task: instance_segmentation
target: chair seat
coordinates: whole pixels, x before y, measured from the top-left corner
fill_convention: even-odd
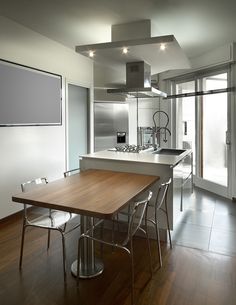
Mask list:
[[[50,245],[50,240],[51,230],[57,230],[61,234],[63,261],[64,281],[66,281],[66,263],[65,240],[65,234],[69,233],[80,226],[79,220],[76,219],[70,223],[70,227],[68,230],[67,223],[71,220],[78,215],[67,212],[50,209],[44,208],[38,209],[34,209],[28,213],[27,208],[27,204],[24,204],[24,217],[22,233],[21,244],[20,257],[19,266],[20,270],[22,266],[22,262],[24,246],[25,232],[27,227],[30,226],[47,229],[48,232],[47,245],[48,250]],[[23,193],[28,191],[47,184],[48,182],[47,178],[43,177],[28,181],[21,184],[21,189]]]
[[[103,236],[103,240],[104,242],[117,244],[121,246],[126,246],[127,244],[127,235],[128,225],[129,225],[127,221],[118,220],[114,220],[104,219],[97,225],[95,224],[93,231],[89,233],[87,231],[87,233],[94,237],[100,239],[101,232],[101,228],[102,230],[107,229],[107,233],[110,232],[110,234],[105,234],[107,235]],[[116,231],[114,227],[115,224],[119,229],[115,232]],[[119,233],[120,234],[115,234],[115,233]],[[112,231],[111,229],[112,226]]]
[[[48,216],[50,215],[43,215],[33,219],[29,219],[27,220],[28,224],[34,226],[38,226],[48,228],[57,228],[62,226],[70,220],[76,216],[76,214],[72,214],[68,212],[59,211],[55,210],[52,210],[51,213],[51,217]]]

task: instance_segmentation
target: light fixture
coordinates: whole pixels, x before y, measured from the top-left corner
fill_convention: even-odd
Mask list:
[[[89,53],[89,57],[93,58],[94,56],[94,51],[90,50]]]
[[[161,36],[144,38],[130,39],[131,40],[114,41],[110,42],[76,46],[76,52],[77,52],[88,57],[95,57],[95,49],[97,54],[104,55],[105,59],[107,55],[107,52],[111,52],[113,54],[115,49],[119,50],[123,54],[128,54],[132,47],[136,47],[132,51],[132,56],[136,58],[139,57],[139,51],[134,50],[140,48],[144,51],[146,50],[155,57],[155,51],[156,47],[166,49],[167,44],[171,43],[173,48],[173,45],[180,48],[174,36],[172,35]]]
[[[173,35],[163,35],[165,36],[148,37],[113,41],[109,42],[83,45],[76,46],[76,52],[91,59],[89,60],[95,61],[102,67],[104,64],[104,69],[109,69],[108,66],[117,66],[117,69],[112,69],[114,72],[114,77],[110,81],[108,72],[104,79],[104,83],[106,81],[105,87],[110,87],[111,83],[114,82],[121,81],[121,77],[125,74],[125,70],[120,67],[128,62],[144,61],[144,60],[150,64],[152,68],[152,74],[156,74],[171,69],[186,69],[191,67],[189,60],[183,51]],[[89,51],[93,51],[94,56],[90,58]],[[123,51],[124,47],[129,51],[124,55]],[[161,51],[160,47],[165,49]],[[157,51],[159,55],[157,59]],[[113,79],[117,77],[117,80]]]
[[[128,48],[124,47],[123,46],[122,52],[123,54],[127,54],[128,52]]]
[[[160,50],[164,51],[166,49],[166,45],[162,43],[160,46]]]

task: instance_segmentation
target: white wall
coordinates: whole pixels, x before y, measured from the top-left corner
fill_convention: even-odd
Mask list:
[[[231,100],[231,157],[232,167],[231,171],[232,187],[231,191],[233,199],[234,198],[236,198],[236,96],[235,92],[236,91],[232,92],[230,96]],[[232,66],[231,85],[232,87],[236,88],[236,63],[235,65],[236,57],[236,43],[234,43],[233,46],[233,57],[234,63]]]
[[[59,44],[4,17],[0,17],[0,58],[6,60],[29,66],[62,75],[63,79],[62,98],[62,126],[8,127],[0,127],[0,141],[1,145],[0,154],[0,219],[9,215],[22,209],[22,205],[11,201],[11,196],[19,192],[21,182],[41,176],[46,176],[51,180],[61,177],[65,169],[66,159],[65,135],[66,121],[65,105],[66,101],[65,83],[69,80],[78,84],[91,88],[93,87],[93,65],[92,61],[78,54],[74,51]],[[91,91],[91,99],[94,95]]]
[[[192,58],[190,59],[191,69],[185,69],[169,70],[160,74],[159,77],[164,80],[164,79],[168,79],[183,75],[189,73],[200,70],[200,69],[204,69],[231,62],[234,60],[234,47],[235,49],[234,43],[229,43],[231,44],[228,44],[212,50],[197,57]]]
[[[209,66],[212,66],[226,63],[232,60],[233,53],[233,44],[229,44],[222,46],[203,54],[200,56],[190,59],[192,68],[205,68]]]

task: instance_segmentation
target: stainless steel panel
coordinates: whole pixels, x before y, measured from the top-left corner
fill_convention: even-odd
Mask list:
[[[130,62],[126,63],[126,84],[127,88],[140,88],[151,87],[151,69],[150,65],[149,65],[143,61],[138,61],[140,62]]]
[[[95,151],[103,150],[108,149],[114,147],[118,144],[117,141],[117,132],[126,132],[126,143],[129,143],[128,136],[128,104],[114,103],[107,103],[94,103],[94,131],[95,141],[94,145]]]

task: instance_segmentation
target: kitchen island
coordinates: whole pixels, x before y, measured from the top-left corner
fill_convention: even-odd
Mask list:
[[[169,188],[168,199],[168,203],[167,203],[171,229],[173,229],[174,215],[174,189],[184,185],[184,179],[188,179],[192,177],[192,150],[184,150],[177,154],[171,153],[163,154],[159,153],[151,149],[138,152],[127,152],[111,150],[101,151],[80,156],[80,166],[81,170],[92,169],[101,169],[125,172],[145,174],[159,176],[160,180],[152,187],[153,195],[152,200],[155,200],[159,184],[166,181],[171,178],[173,182]],[[159,214],[160,228],[166,232],[166,223],[164,215]],[[162,238],[165,239],[164,235],[166,234],[162,234]],[[176,184],[175,177],[178,177]],[[177,176],[174,172],[177,171]],[[154,211],[150,210],[151,214]]]

